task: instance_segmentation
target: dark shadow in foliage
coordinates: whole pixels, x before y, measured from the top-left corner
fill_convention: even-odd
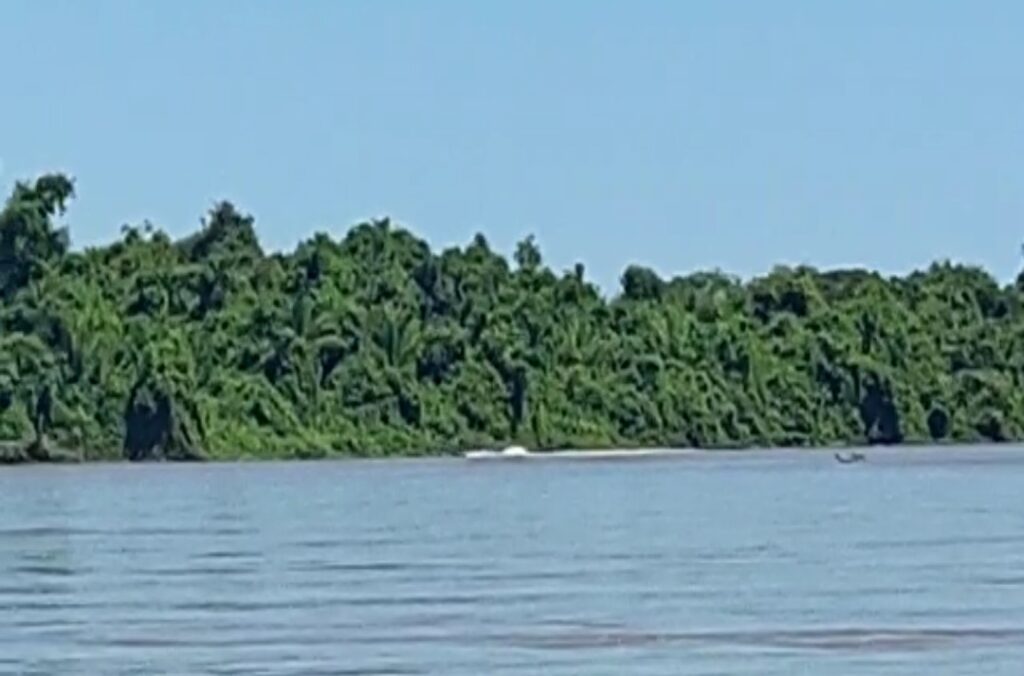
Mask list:
[[[995,410],[985,410],[980,415],[980,417],[975,426],[976,431],[984,438],[993,442],[1004,442],[1009,440],[1009,436],[1006,432],[1004,419],[1001,413]]]
[[[665,287],[665,283],[656,272],[646,267],[630,265],[623,274],[621,280],[623,294],[627,299],[637,301],[655,301],[661,298]]]
[[[891,389],[888,385],[881,382],[877,376],[871,375],[866,378],[862,389],[863,395],[860,406],[860,415],[864,428],[867,441],[872,444],[899,444],[904,438],[901,430],[899,414],[892,395]]]
[[[934,408],[929,413],[927,419],[927,424],[931,438],[937,441],[945,439],[948,436],[950,428],[950,422],[948,413],[943,408]]]
[[[52,385],[43,383],[38,393],[30,395],[26,403],[33,432],[31,439],[9,442],[0,442],[0,464],[14,464],[39,462],[54,463],[73,463],[82,461],[81,452],[59,448],[51,443],[47,433],[53,426],[53,416],[54,398]],[[7,408],[14,400],[9,396],[4,396],[0,401],[0,410]]]
[[[179,242],[177,246],[192,262],[200,262],[220,258],[225,258],[238,262],[251,262],[262,257],[263,253],[254,228],[254,218],[250,215],[241,214],[229,201],[223,201],[216,204],[210,212],[200,232]]]
[[[124,415],[125,425],[124,456],[131,461],[162,460],[190,461],[203,459],[203,455],[198,448],[182,411],[171,396],[162,388],[140,380],[132,389]]]
[[[527,392],[528,388],[527,369],[523,364],[517,363],[512,366],[509,381],[510,431],[513,439],[517,439],[527,412]]]

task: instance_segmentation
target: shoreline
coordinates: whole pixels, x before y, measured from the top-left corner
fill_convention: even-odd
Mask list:
[[[470,462],[498,462],[511,463],[519,461],[664,459],[724,459],[737,460],[776,457],[790,458],[825,457],[834,461],[834,454],[856,452],[864,455],[866,460],[915,458],[940,456],[950,458],[980,459],[985,457],[1019,455],[1024,459],[1024,442],[970,443],[931,445],[926,444],[876,445],[851,446],[843,445],[811,447],[768,447],[733,449],[681,448],[652,447],[636,449],[580,449],[553,451],[531,451],[524,455],[501,456],[500,451],[484,457],[468,458],[464,455],[454,457]]]
[[[125,467],[173,466],[177,467],[256,466],[279,464],[298,465],[331,463],[358,464],[460,463],[469,466],[492,464],[508,464],[546,462],[622,462],[652,460],[709,460],[752,461],[770,459],[822,459],[837,465],[834,454],[854,451],[865,455],[865,465],[880,461],[884,463],[940,458],[951,461],[977,462],[991,459],[997,461],[1016,456],[1024,461],[1024,441],[1005,442],[951,443],[934,445],[915,443],[892,445],[843,445],[808,447],[692,448],[659,447],[574,449],[530,451],[523,455],[502,456],[500,451],[490,449],[476,449],[439,454],[372,456],[342,455],[313,458],[286,457],[278,458],[260,458],[248,457],[184,461],[164,460],[132,461],[121,459],[105,459],[74,461],[31,461],[0,464],[0,470],[33,467],[75,468],[116,466]],[[481,457],[467,457],[467,453],[486,450],[488,455]]]

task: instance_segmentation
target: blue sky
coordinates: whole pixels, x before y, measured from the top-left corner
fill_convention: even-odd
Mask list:
[[[149,219],[175,236],[189,232],[215,199],[229,198],[254,214],[265,247],[287,248],[319,229],[340,235],[360,219],[388,214],[437,246],[465,243],[478,230],[506,253],[526,234],[534,232],[548,262],[562,269],[581,259],[594,280],[611,289],[625,265],[636,261],[668,274],[715,268],[745,276],[766,272],[775,264],[860,265],[901,273],[943,257],[982,265],[1006,281],[1019,271],[1024,219],[1024,3],[916,1],[629,2],[271,1],[34,2],[14,0],[0,4],[0,61],[5,65],[0,113],[0,184],[55,169],[75,175],[80,195],[68,219],[77,246],[110,241],[123,223]]]

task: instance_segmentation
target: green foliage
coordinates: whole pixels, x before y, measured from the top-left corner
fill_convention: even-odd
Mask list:
[[[43,275],[48,264],[65,253],[68,245],[67,232],[54,226],[52,218],[59,213],[63,214],[67,202],[74,194],[73,181],[61,175],[44,175],[31,184],[18,183],[0,215],[0,293],[5,299],[9,299],[27,284]]]
[[[287,254],[266,254],[258,242],[254,220],[226,201],[214,204],[198,233],[176,242],[148,223],[128,228],[109,246],[71,253],[65,230],[55,222],[75,193],[70,178],[51,174],[16,186],[0,215],[0,461],[67,459],[202,459],[409,455],[518,442],[540,448],[660,445],[715,447],[867,443],[1000,441],[1024,439],[1024,283],[1002,288],[983,270],[944,263],[899,279],[860,270],[820,272],[810,268],[780,268],[746,283],[715,272],[664,280],[647,267],[629,266],[622,276],[622,294],[606,300],[586,278],[582,264],[560,274],[547,267],[532,236],[519,243],[510,263],[479,234],[465,247],[433,252],[427,244],[385,219],[357,225],[340,241],[320,233]]]

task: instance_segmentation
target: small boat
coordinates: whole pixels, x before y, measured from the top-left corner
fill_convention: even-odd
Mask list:
[[[512,459],[523,458],[530,455],[528,450],[520,446],[513,445],[505,448],[499,451],[495,450],[483,450],[469,451],[464,454],[465,459]]]
[[[834,454],[836,461],[842,464],[850,464],[864,461],[866,459],[863,453],[857,452],[853,452],[846,454],[838,452]]]

